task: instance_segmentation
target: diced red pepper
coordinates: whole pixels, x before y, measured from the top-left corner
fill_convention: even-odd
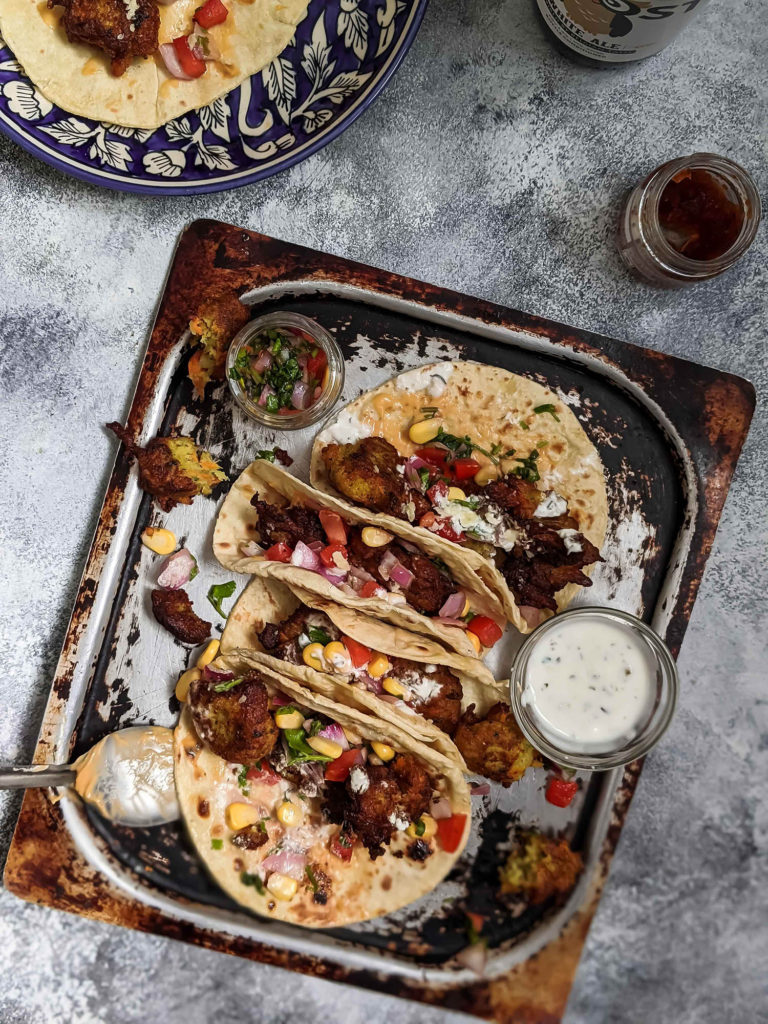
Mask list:
[[[344,558],[347,559],[347,548],[342,544],[338,543],[334,543],[328,545],[319,552],[319,556],[324,565],[330,568],[339,568],[334,560],[334,555],[338,553]]]
[[[455,477],[459,481],[469,479],[477,473],[481,467],[479,463],[475,459],[469,458],[459,458],[452,463],[452,467]]]
[[[356,841],[356,837],[342,831],[331,839],[329,848],[331,853],[346,862],[351,860]]]
[[[246,777],[249,781],[264,783],[268,785],[274,785],[281,782],[281,777],[273,771],[266,761],[262,761],[247,770]]]
[[[448,486],[444,481],[438,480],[435,484],[430,487],[427,492],[427,496],[433,505],[439,505],[448,500]]]
[[[371,653],[370,649],[352,638],[347,636],[343,636],[342,640],[350,656],[353,667],[357,668],[361,668],[369,662],[371,657]]]
[[[270,560],[287,563],[291,561],[292,550],[289,545],[284,542],[278,542],[265,551],[264,556],[267,560]]]
[[[448,818],[438,819],[436,823],[438,836],[442,847],[447,853],[452,853],[457,850],[461,842],[464,832],[467,816],[466,814],[455,814]]]
[[[364,598],[369,598],[375,596],[379,586],[375,581],[367,581],[361,589],[360,596]]]
[[[309,378],[321,383],[327,367],[327,358],[324,350],[318,349],[317,355],[309,357],[307,364],[307,370]]]
[[[326,781],[339,782],[345,781],[348,777],[352,766],[356,764],[360,764],[365,763],[361,748],[351,748],[341,754],[338,758],[327,764],[324,777]]]
[[[563,808],[568,807],[572,801],[578,790],[579,786],[577,782],[565,780],[557,777],[551,777],[548,783],[545,795],[547,801],[555,806]]]
[[[476,635],[483,646],[490,648],[502,637],[503,631],[494,620],[486,616],[474,616],[470,621],[468,625],[468,630]]]
[[[417,455],[428,463],[439,468],[444,468],[449,452],[445,449],[436,447],[431,447],[427,446],[418,450]]]
[[[203,27],[207,29],[223,22],[227,19],[229,12],[227,8],[222,2],[222,0],[207,0],[207,2],[197,9],[194,15],[194,20]]]
[[[194,54],[190,48],[188,40],[188,36],[181,36],[173,40],[173,47],[180,65],[185,74],[192,78],[198,78],[205,72],[206,68],[205,61],[200,59]]]
[[[347,531],[344,523],[341,517],[338,513],[325,509],[321,509],[318,514],[320,521],[325,531],[328,538],[329,544],[336,544],[345,545],[347,542]]]

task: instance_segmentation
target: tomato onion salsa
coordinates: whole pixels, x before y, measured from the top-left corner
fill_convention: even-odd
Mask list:
[[[307,410],[320,399],[328,379],[328,363],[325,351],[308,335],[296,329],[284,327],[280,329],[266,328],[241,345],[229,374],[230,379],[235,382],[250,401],[272,414],[288,415]]]

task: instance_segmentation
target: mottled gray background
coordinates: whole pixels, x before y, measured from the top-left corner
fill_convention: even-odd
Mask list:
[[[0,528],[0,760],[29,758],[115,448],[100,426],[126,412],[154,307],[177,234],[194,217],[211,216],[743,374],[754,381],[764,403],[768,386],[766,332],[766,230],[739,266],[718,281],[678,293],[656,292],[629,277],[617,260],[613,238],[621,197],[627,188],[663,160],[699,149],[726,154],[750,168],[765,195],[768,25],[764,0],[715,0],[685,34],[661,56],[620,72],[597,72],[572,66],[551,49],[526,0],[433,0],[418,39],[390,89],[341,139],[290,172],[248,189],[196,199],[153,200],[103,191],[66,179],[0,138],[0,370],[2,374]],[[768,740],[766,669],[766,417],[761,405],[738,470],[681,657],[682,704],[669,736],[648,760],[572,993],[567,1024],[607,1022],[698,1024],[768,1020],[768,879],[766,875]],[[1,1022],[208,1022],[314,1020],[436,1022],[447,1015],[162,940],[24,905],[0,892],[0,1018]],[[0,797],[0,858],[4,853],[20,800]]]

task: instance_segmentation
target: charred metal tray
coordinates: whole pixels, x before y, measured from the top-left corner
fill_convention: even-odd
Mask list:
[[[175,427],[209,449],[233,478],[251,459],[251,451],[274,445],[276,436],[245,419],[222,384],[200,401],[186,378],[188,320],[200,297],[201,281],[209,293],[235,288],[257,315],[279,306],[314,317],[335,335],[347,358],[346,400],[403,370],[431,359],[465,357],[508,368],[553,387],[574,410],[600,454],[608,474],[610,522],[602,563],[578,603],[607,603],[645,617],[678,653],[754,403],[753,386],[740,378],[212,221],[197,221],[180,240],[145,357],[127,425],[144,440]],[[543,798],[544,771],[532,772],[509,790],[473,798],[475,826],[467,851],[452,874],[429,895],[393,915],[350,928],[317,932],[266,920],[244,913],[212,884],[192,853],[180,824],[149,830],[112,827],[67,795],[57,803],[44,791],[27,792],[7,861],[4,884],[21,898],[286,967],[500,1020],[551,1021],[559,1020],[641,766],[637,761],[624,770],[594,775],[569,810],[554,809]],[[179,710],[173,690],[187,653],[150,615],[151,556],[138,541],[144,526],[165,524],[200,557],[200,576],[188,588],[201,611],[209,584],[233,578],[213,561],[209,542],[220,493],[164,516],[139,489],[124,451],[117,458],[50,695],[35,756],[36,761],[65,762],[106,733],[132,721],[172,725]],[[564,833],[584,857],[585,871],[566,904],[493,919],[486,975],[481,979],[450,960],[466,943],[464,916],[455,909],[469,890],[492,911],[495,873],[511,819]],[[296,460],[293,471],[305,477],[314,428],[280,437]],[[507,669],[515,641],[511,634],[494,668]]]

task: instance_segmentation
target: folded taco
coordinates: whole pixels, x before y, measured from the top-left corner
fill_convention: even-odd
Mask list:
[[[524,633],[551,614],[563,609],[582,587],[590,587],[589,568],[599,560],[607,523],[607,497],[603,468],[597,452],[569,407],[554,392],[531,380],[486,364],[455,361],[430,364],[397,376],[352,402],[317,436],[312,452],[311,479],[316,488],[376,513],[381,527],[424,544],[427,537],[436,539],[443,552],[460,550],[466,561],[501,600],[507,617]]]
[[[405,733],[450,758],[463,770],[468,768],[461,748],[466,749],[471,771],[507,785],[520,778],[537,757],[508,712],[505,691],[482,662],[450,652],[435,641],[373,619],[304,590],[257,577],[245,588],[229,615],[221,641],[222,654],[235,649],[250,649],[254,660],[331,699],[393,722]],[[488,742],[495,731],[496,744]]]
[[[501,637],[504,617],[500,602],[465,561],[462,551],[443,550],[443,542],[429,533],[411,542],[371,524],[376,517],[309,487],[284,470],[264,460],[256,460],[239,476],[225,499],[214,527],[213,552],[222,565],[238,572],[267,576],[293,586],[298,586],[344,606],[433,638],[472,658]]]
[[[267,668],[246,652],[235,652],[208,665],[202,678],[192,683],[175,735],[175,774],[182,816],[199,857],[219,886],[240,904],[266,917],[311,927],[331,927],[372,918],[397,909],[427,893],[446,875],[462,852],[469,833],[471,813],[469,789],[452,762],[377,717],[338,704]]]

